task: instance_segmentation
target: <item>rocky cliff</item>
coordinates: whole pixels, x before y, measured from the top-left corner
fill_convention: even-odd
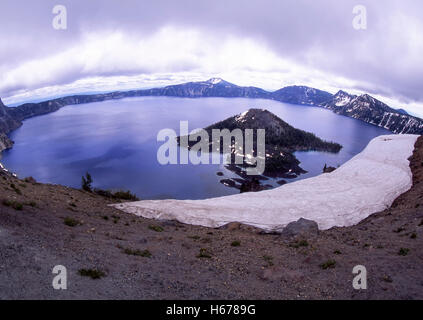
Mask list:
[[[8,109],[3,103],[0,98],[0,152],[13,146],[13,142],[8,138],[6,134],[13,130],[17,129],[21,124],[21,122],[16,120],[14,117],[9,114]]]

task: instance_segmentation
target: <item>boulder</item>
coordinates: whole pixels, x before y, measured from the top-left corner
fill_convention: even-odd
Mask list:
[[[300,235],[313,235],[318,234],[319,230],[318,228],[318,224],[314,221],[305,219],[301,217],[298,221],[289,223],[281,232],[281,235],[287,237],[294,237]]]

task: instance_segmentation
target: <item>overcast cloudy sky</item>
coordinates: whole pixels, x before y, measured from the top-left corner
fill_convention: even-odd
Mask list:
[[[401,107],[423,116],[423,2],[419,0],[341,0],[216,0],[212,1],[194,0],[119,0],[58,0],[52,1],[0,0],[0,96],[8,104],[77,92],[88,92],[159,86],[188,81],[220,77],[240,85],[253,85],[272,90],[291,84],[308,85],[334,92],[343,89],[354,93],[367,92],[396,107]],[[60,4],[67,8],[67,30],[56,30],[52,27],[53,7]],[[367,7],[367,30],[355,30],[352,25],[353,9],[357,4]]]

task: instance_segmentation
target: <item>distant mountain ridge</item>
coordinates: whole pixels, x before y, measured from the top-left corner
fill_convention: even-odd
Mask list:
[[[406,114],[400,110],[394,109],[367,94],[365,94],[358,96],[349,94],[343,91],[340,91],[332,97],[332,99],[321,104],[321,106],[330,110],[338,114],[354,118],[389,130],[394,133],[401,134],[423,134],[423,120],[419,118]]]
[[[241,98],[265,99],[294,104],[316,106],[326,108],[338,114],[361,120],[370,124],[385,128],[395,133],[423,134],[423,120],[419,118],[409,115],[402,109],[397,110],[390,107],[367,94],[359,96],[351,95],[341,90],[335,96],[328,92],[305,86],[288,86],[274,92],[270,92],[260,88],[251,86],[247,87],[235,85],[220,78],[212,78],[206,81],[192,82],[158,88],[94,94],[68,96],[37,103],[27,103],[14,108],[7,108],[0,101],[0,133],[5,146],[7,138],[6,134],[20,126],[22,121],[28,118],[56,111],[65,106],[70,105],[82,104],[133,97],[150,96],[161,96],[191,98],[214,97]]]

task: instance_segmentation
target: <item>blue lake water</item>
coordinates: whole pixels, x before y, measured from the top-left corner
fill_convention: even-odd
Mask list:
[[[387,130],[379,128],[351,118],[340,116],[321,108],[286,104],[274,101],[255,99],[233,98],[204,98],[194,99],[159,97],[143,97],[64,107],[54,113],[26,120],[23,126],[10,135],[15,142],[13,149],[4,152],[2,162],[9,169],[21,177],[32,176],[40,182],[66,185],[79,188],[81,184],[81,176],[88,172],[92,175],[95,187],[114,190],[129,189],[143,199],[160,199],[164,198],[187,199],[200,199],[239,193],[236,189],[228,188],[219,183],[221,179],[235,176],[221,165],[160,165],[157,160],[157,150],[162,143],[156,141],[157,133],[164,128],[170,128],[179,133],[179,122],[188,119],[190,130],[204,127],[245,111],[251,108],[261,108],[269,110],[293,126],[311,132],[324,139],[340,143],[344,147],[340,153],[334,154],[315,152],[297,152],[296,156],[301,161],[301,165],[308,173],[300,176],[301,179],[320,174],[325,163],[332,166],[341,165],[363,150],[371,139],[382,134],[390,134]],[[224,171],[225,177],[216,176],[217,171]]]

